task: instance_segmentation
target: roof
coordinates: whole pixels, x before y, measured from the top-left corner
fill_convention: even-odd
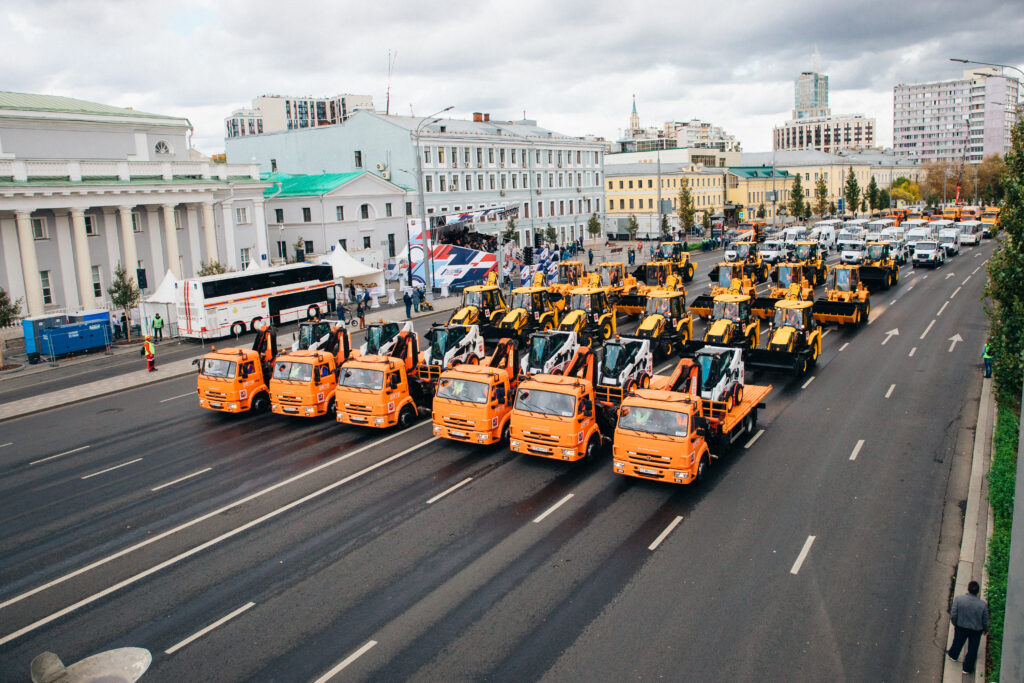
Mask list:
[[[623,176],[653,176],[658,174],[660,166],[656,163],[625,163],[621,164],[610,164],[605,166],[605,176],[609,178]],[[660,174],[667,175],[686,173],[721,174],[727,169],[720,167],[706,167],[698,165],[694,172],[690,170],[691,164],[678,162],[661,162],[660,167]]]
[[[421,133],[432,135],[448,133],[469,135],[546,138],[570,141],[583,141],[581,138],[560,133],[541,127],[531,120],[513,121],[501,121],[492,119],[488,121],[480,121],[434,117],[436,121],[428,117],[414,117],[382,114],[365,110],[358,110],[358,114],[373,116],[412,131],[419,129]],[[432,122],[424,124],[428,119]]]
[[[728,167],[728,171],[733,174],[746,179],[771,178],[772,176],[773,166],[732,166]],[[776,167],[774,170],[774,176],[780,178],[787,178],[791,175],[788,171]]]
[[[343,185],[369,172],[368,170],[348,173],[328,173],[313,175],[294,175],[279,173],[267,174],[264,180],[274,183],[264,191],[264,197],[269,198],[308,196],[323,196]]]
[[[187,125],[187,119],[183,118],[144,112],[133,109],[91,102],[63,96],[22,93],[6,91],[0,91],[0,110],[16,110],[96,115],[101,116],[146,118],[180,122]]]

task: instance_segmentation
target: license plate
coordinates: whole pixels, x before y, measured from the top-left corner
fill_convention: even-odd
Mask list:
[[[293,413],[298,412],[298,409],[293,407],[285,407],[282,409],[286,412]]]
[[[641,468],[637,467],[636,471],[642,474],[656,476],[660,474],[657,471],[645,468]]]
[[[548,449],[540,447],[532,446],[529,449],[530,451],[540,453],[547,454],[549,453]]]
[[[223,404],[219,402],[212,402],[212,401],[208,404],[213,408],[223,408]]]
[[[453,436],[461,438],[466,438],[468,433],[460,431],[450,430],[450,434]]]
[[[355,422],[365,422],[366,418],[362,416],[354,415],[349,417],[351,418],[350,419]]]

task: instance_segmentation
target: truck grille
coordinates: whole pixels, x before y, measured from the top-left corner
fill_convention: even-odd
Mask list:
[[[474,427],[474,421],[458,418],[445,416],[443,419],[445,426],[453,427],[472,428]]]
[[[280,395],[276,397],[278,402],[288,404],[301,405],[302,401],[300,397],[291,395]]]
[[[367,415],[371,413],[371,407],[366,405],[360,404],[350,403],[346,403],[345,408],[349,411],[354,413],[367,414]]]
[[[671,462],[671,457],[641,452],[628,454],[628,461],[634,464],[647,467],[658,468],[667,467]]]
[[[557,437],[542,433],[526,431],[524,430],[523,435],[525,440],[550,446],[558,446],[558,439]]]
[[[227,398],[226,393],[217,391],[206,390],[205,394],[207,398],[221,400],[226,400]]]

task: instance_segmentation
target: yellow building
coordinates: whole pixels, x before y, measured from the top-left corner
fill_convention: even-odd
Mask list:
[[[794,175],[788,171],[777,167],[773,170],[770,166],[753,166],[749,167],[732,167],[728,168],[726,201],[737,210],[736,219],[747,221],[757,219],[760,206],[764,204],[765,212],[763,220],[771,222],[777,215],[787,213],[780,210],[788,204],[792,187],[795,181]],[[773,191],[777,201],[772,201]]]
[[[660,231],[658,204],[660,176],[660,196],[666,214],[673,229],[678,228],[678,196],[684,182],[689,186],[695,209],[695,221],[699,226],[705,213],[713,216],[724,213],[726,202],[726,169],[709,167],[693,164],[663,163],[659,165],[655,163],[605,165],[605,182],[606,214],[613,220],[635,216],[640,227],[639,234],[656,234]]]

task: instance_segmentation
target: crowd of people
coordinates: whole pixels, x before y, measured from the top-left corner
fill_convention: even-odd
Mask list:
[[[490,235],[470,231],[468,227],[463,227],[458,229],[452,230],[442,235],[439,240],[441,244],[448,244],[476,250],[494,253],[497,251],[498,241],[496,236]]]

